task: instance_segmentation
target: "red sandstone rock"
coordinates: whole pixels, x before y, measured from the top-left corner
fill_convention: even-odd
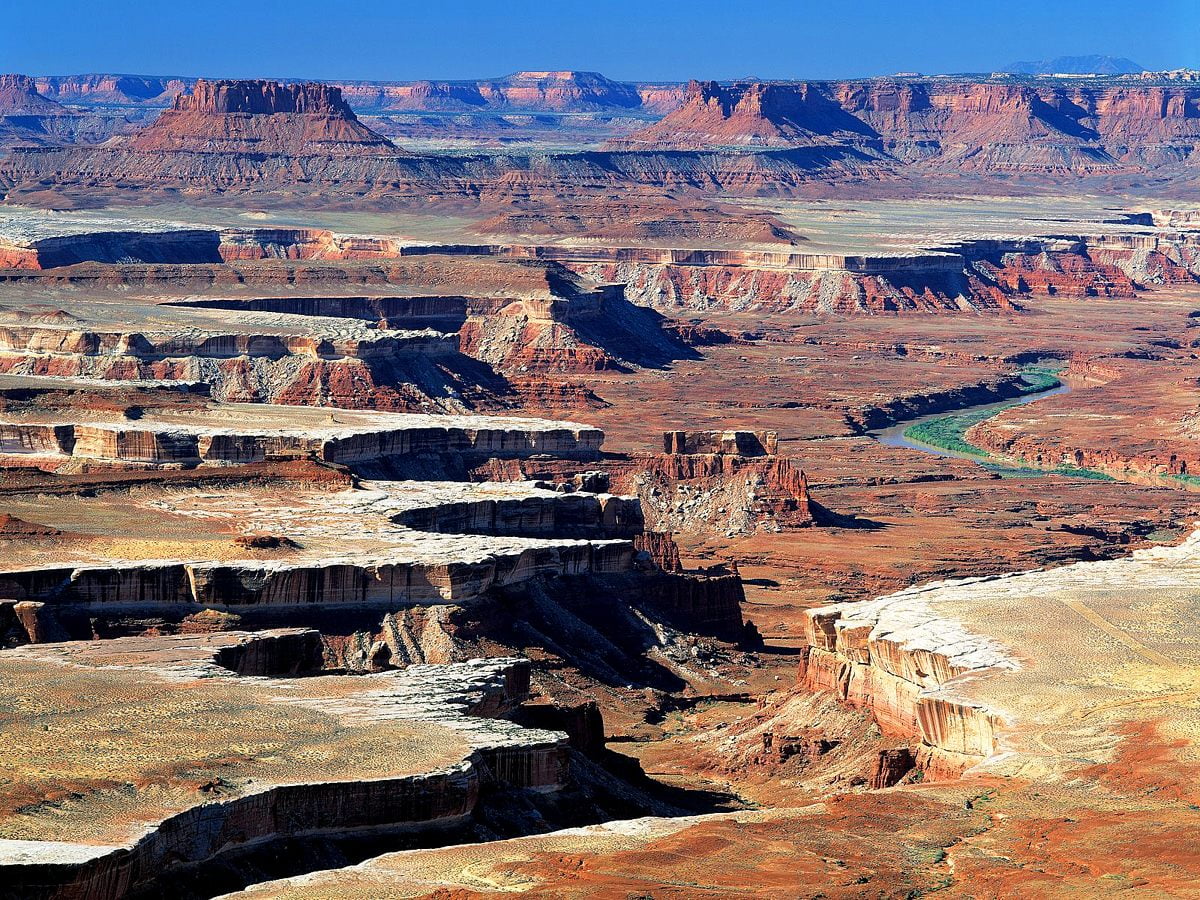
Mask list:
[[[62,536],[63,532],[57,529],[37,523],[28,522],[10,514],[0,514],[0,536],[8,537],[41,538]]]
[[[85,74],[68,76],[40,76],[36,78],[37,89],[43,95],[59,101],[104,104],[155,106],[170,102],[174,96],[184,92],[191,83],[191,79],[130,75],[98,74]]]
[[[15,74],[0,75],[0,116],[13,115],[70,115],[69,111],[60,104],[41,95],[37,90],[34,80],[28,76]]]
[[[610,144],[619,148],[806,147],[822,144],[866,148],[879,141],[888,154],[906,163],[959,171],[986,172],[1088,173],[1124,170],[1129,166],[1155,166],[1180,162],[1200,138],[1200,89],[1191,86],[1118,88],[1068,85],[1051,81],[1036,86],[998,82],[932,81],[877,80],[788,84],[691,82],[684,105],[656,124]]]
[[[883,750],[879,751],[876,767],[868,783],[870,789],[881,789],[891,787],[896,784],[916,766],[916,759],[911,749],[907,747]]]
[[[689,83],[684,105],[661,121],[626,138],[613,141],[610,146],[628,149],[702,149],[725,146],[752,147],[793,147],[832,144],[835,135],[867,134],[868,130],[862,123],[845,113],[821,87],[810,83],[782,84],[749,83],[725,87],[714,81]]]
[[[680,559],[678,546],[672,538],[670,534],[648,531],[635,536],[634,543],[635,548],[648,554],[654,563],[660,568],[668,572],[679,572],[683,571]]]
[[[135,151],[173,151],[282,154],[291,156],[400,153],[390,142],[361,124],[334,86],[314,83],[286,85],[268,81],[198,81],[190,94],[176,96],[172,108],[163,113],[154,124],[130,140],[126,146]]]

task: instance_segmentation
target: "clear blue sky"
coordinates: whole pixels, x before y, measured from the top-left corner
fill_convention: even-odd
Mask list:
[[[489,0],[485,2],[378,0],[217,0],[193,2],[134,0],[10,0],[0,35],[0,70],[42,75],[93,72],[345,79],[471,78],[493,76],[521,69],[585,69],[628,80],[759,77],[845,77],[913,70],[925,73],[987,71],[1011,61],[1093,53],[1126,56],[1150,68],[1200,67],[1200,0],[830,0],[655,1],[651,0]]]

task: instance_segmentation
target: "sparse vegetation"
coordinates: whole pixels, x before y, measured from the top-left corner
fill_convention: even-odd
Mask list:
[[[1098,470],[1062,465],[1051,468],[1034,467],[1026,465],[1011,465],[1000,461],[985,450],[967,441],[964,434],[973,426],[1023,402],[1018,398],[1005,403],[992,405],[986,408],[951,414],[915,424],[904,432],[905,437],[936,448],[977,458],[988,469],[1003,477],[1010,478],[1036,477],[1052,474],[1103,481],[1115,480],[1111,476]],[[1023,394],[1042,393],[1060,386],[1061,367],[1055,368],[1034,365],[1024,368],[1020,373],[1026,384]],[[1200,477],[1194,480],[1200,486]],[[1178,476],[1185,479],[1192,476]]]

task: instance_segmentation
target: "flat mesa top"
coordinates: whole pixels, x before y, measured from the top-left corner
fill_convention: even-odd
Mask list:
[[[990,239],[1011,240],[1067,235],[1146,233],[1151,227],[1127,222],[1126,211],[1140,208],[1136,201],[1113,197],[1068,196],[1027,198],[998,197],[917,199],[825,200],[754,199],[737,201],[742,206],[771,212],[803,233],[808,241],[798,249],[804,252],[878,256],[900,256],[925,253],[965,241]]]
[[[5,709],[5,753],[0,756],[0,863],[30,855],[29,840],[88,845],[127,846],[170,816],[196,806],[238,797],[286,784],[397,778],[458,765],[471,751],[464,736],[436,722],[395,719],[364,721],[339,713],[333,700],[345,693],[345,680],[333,676],[298,679],[244,679],[209,663],[216,649],[237,639],[227,634],[107,642],[106,653],[90,659],[87,644],[33,645],[0,655],[0,708]],[[367,677],[354,687],[364,694],[387,685],[390,680]],[[142,649],[119,660],[113,654],[130,647]]]
[[[114,418],[112,410],[73,408],[69,415],[51,411],[25,410],[5,413],[0,424],[44,424],[85,423],[129,430],[300,437],[316,439],[335,439],[382,432],[433,429],[522,433],[570,432],[593,436],[599,433],[594,427],[583,423],[527,417],[406,413],[246,403],[209,403],[177,409],[147,409],[136,419]]]
[[[43,335],[54,335],[68,346],[74,338],[87,334],[98,333],[125,336],[139,335],[151,340],[172,340],[198,344],[214,336],[245,335],[308,339],[313,341],[370,342],[384,340],[424,340],[441,338],[443,333],[429,329],[388,329],[376,327],[375,323],[347,317],[305,315],[244,309],[225,309],[178,305],[98,293],[83,297],[68,295],[40,297],[10,291],[0,293],[0,328],[20,332],[33,331]],[[183,345],[162,350],[165,355],[187,356],[187,347]],[[45,351],[55,351],[53,345],[43,341]],[[115,354],[118,348],[114,347],[107,352]]]
[[[0,554],[5,572],[52,567],[92,567],[108,565],[187,563],[237,563],[262,569],[344,564],[365,565],[396,563],[443,565],[518,556],[526,551],[581,546],[585,541],[575,539],[430,532],[406,527],[395,521],[409,511],[488,501],[538,501],[548,504],[599,502],[596,495],[564,495],[521,482],[475,484],[456,482],[365,482],[362,488],[333,490],[301,485],[247,483],[196,488],[144,485],[128,491],[104,492],[82,505],[76,496],[19,495],[0,498],[0,514],[40,526],[46,533],[0,532]],[[260,533],[286,536],[297,545],[272,549],[252,549],[236,542],[239,535]],[[602,545],[619,542],[593,540],[586,543]]]
[[[194,229],[201,227],[182,221],[143,215],[131,212],[80,210],[56,211],[17,206],[0,206],[0,243],[16,246],[30,246],[41,240],[92,233],[132,231],[150,233],[160,233]]]
[[[1200,762],[1200,622],[1194,613],[1200,593],[1200,534],[1199,530],[1178,546],[1141,549],[1127,557],[1012,575],[933,583],[844,609],[844,621],[874,625],[874,632],[902,644],[934,650],[971,668],[991,667],[994,674],[946,684],[935,692],[963,698],[1000,713],[1012,723],[1003,738],[1006,751],[985,762],[985,769],[1007,775],[1029,765],[1060,775],[1115,752],[1121,731],[1140,721],[1156,721],[1167,739],[1180,740],[1180,757]]]

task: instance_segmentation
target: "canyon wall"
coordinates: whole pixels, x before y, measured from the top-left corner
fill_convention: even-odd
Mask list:
[[[773,148],[835,145],[881,152],[902,163],[928,169],[977,173],[1094,174],[1181,164],[1193,157],[1200,135],[1200,88],[1189,84],[1149,85],[1098,80],[1094,83],[1051,81],[969,81],[965,79],[875,79],[855,82],[741,83],[691,82],[683,105],[659,122],[609,144],[614,148],[692,150],[712,147]]]
[[[993,641],[966,632],[959,624],[936,617],[903,593],[859,604],[844,604],[808,610],[805,619],[805,656],[799,671],[799,684],[804,690],[829,692],[847,704],[870,712],[884,733],[918,742],[917,762],[929,779],[955,778],[997,752],[997,734],[1005,723],[1003,716],[961,696],[954,689],[966,681],[1017,666]]]
[[[173,872],[182,877],[192,865],[214,863],[272,842],[400,831],[442,833],[466,824],[489,791],[557,792],[568,784],[568,737],[560,732],[521,728],[507,721],[529,694],[529,662],[521,659],[494,659],[440,666],[418,666],[374,678],[375,694],[361,693],[339,713],[344,727],[354,727],[356,718],[410,721],[417,727],[448,729],[463,736],[463,759],[432,761],[425,768],[388,777],[355,776],[344,764],[327,771],[300,765],[287,783],[268,778],[251,779],[242,787],[227,782],[196,793],[184,809],[165,814],[146,801],[148,820],[134,840],[95,843],[5,841],[0,853],[7,888],[23,896],[51,896],[105,900],[144,891],[161,892]],[[142,677],[158,683],[168,692],[182,656],[193,678],[218,679],[221,685],[239,681],[223,670],[220,655],[190,660],[165,641],[161,649],[136,639],[112,645],[130,645],[144,653]],[[219,641],[226,650],[246,650],[248,645],[277,637],[270,633],[261,636],[232,634]],[[52,665],[54,649],[25,648],[33,664]],[[279,710],[303,700],[283,693],[275,697]],[[258,680],[265,695],[279,689],[268,679]],[[307,702],[328,707],[328,700],[318,695]],[[110,675],[110,680],[128,676],[123,672]]]

